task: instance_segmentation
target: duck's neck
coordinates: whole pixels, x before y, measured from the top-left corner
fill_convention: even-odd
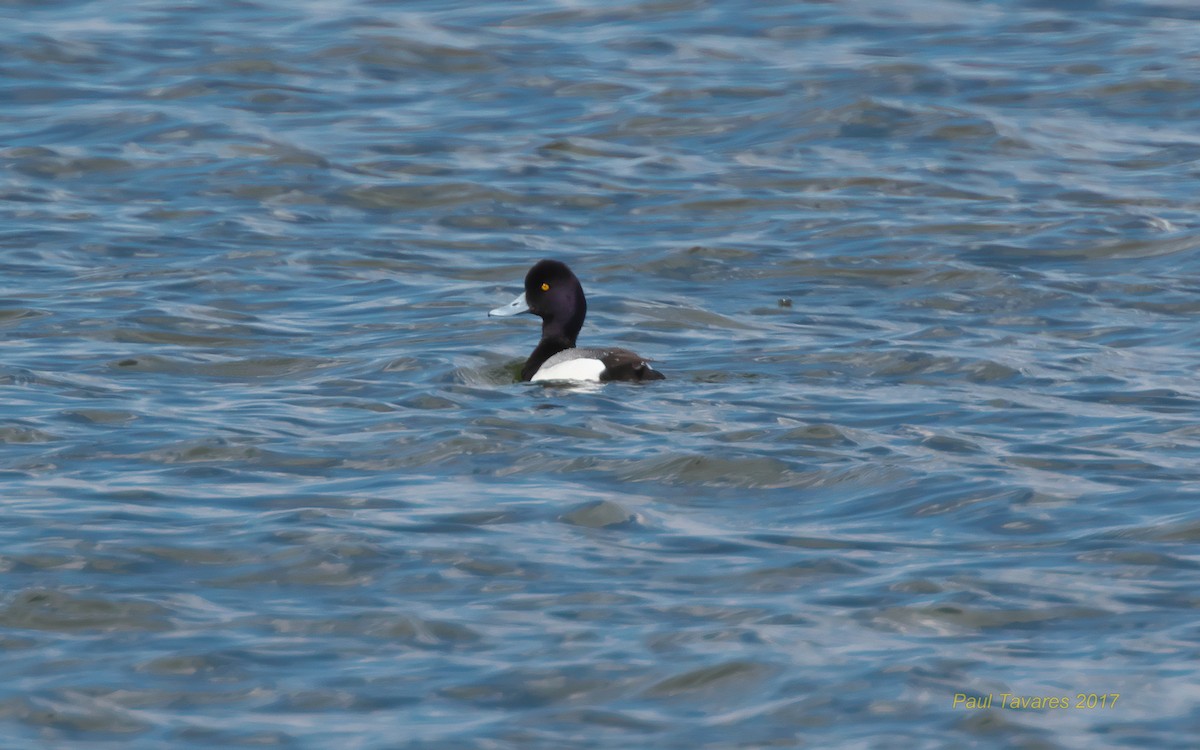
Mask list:
[[[574,348],[575,344],[575,336],[569,336],[560,331],[547,331],[544,326],[542,337],[538,345],[525,363],[521,373],[521,381],[530,381],[533,376],[549,358],[564,350]]]
[[[529,381],[545,362],[551,357],[564,350],[574,348],[585,318],[587,306],[583,291],[578,282],[574,280],[574,287],[564,296],[559,298],[561,307],[572,312],[567,319],[560,315],[546,315],[542,312],[542,334],[538,345],[528,359],[522,370],[521,377],[522,381]]]

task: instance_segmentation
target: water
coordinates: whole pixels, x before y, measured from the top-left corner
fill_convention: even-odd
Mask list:
[[[1197,361],[1200,11],[1186,2],[713,2],[261,2],[11,2],[0,38],[0,327],[3,331],[0,566],[0,736],[3,747],[562,748],[1189,748],[1200,728]],[[590,293],[582,345],[620,344],[654,358],[669,380],[645,386],[543,387],[512,382],[537,335],[534,319],[487,320],[486,311],[512,299],[529,264],[545,256],[569,261]],[[1003,695],[1067,697],[1069,708],[1002,709]],[[954,706],[955,696],[994,696],[992,708]]]

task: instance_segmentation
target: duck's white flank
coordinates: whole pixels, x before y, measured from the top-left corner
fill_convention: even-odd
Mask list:
[[[554,380],[599,381],[601,373],[605,370],[606,365],[599,359],[579,357],[552,364],[549,359],[531,378],[531,382]]]

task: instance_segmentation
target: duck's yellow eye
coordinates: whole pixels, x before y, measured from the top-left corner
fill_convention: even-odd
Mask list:
[[[547,291],[550,289],[550,285],[547,283],[543,282],[540,287],[542,291]]]

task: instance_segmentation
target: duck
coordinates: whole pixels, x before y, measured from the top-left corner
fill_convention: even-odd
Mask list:
[[[650,365],[648,360],[629,350],[620,348],[577,348],[576,342],[586,315],[587,305],[581,282],[564,262],[545,258],[532,266],[524,280],[524,292],[507,305],[491,310],[488,317],[507,317],[529,312],[542,318],[542,337],[521,370],[520,379],[526,382],[553,381],[587,381],[598,382],[621,381],[643,382],[666,379],[664,375]]]

